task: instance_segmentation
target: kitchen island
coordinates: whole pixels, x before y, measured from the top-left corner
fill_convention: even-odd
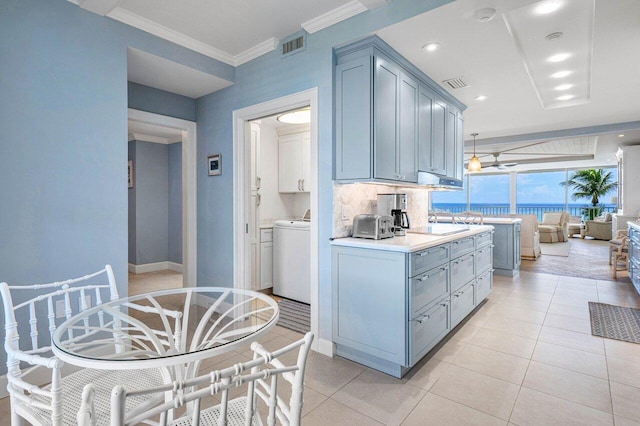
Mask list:
[[[455,233],[443,235],[408,234],[404,236],[381,240],[347,238],[332,240],[333,340],[336,345],[336,354],[399,378],[403,376],[477,306],[488,296],[492,288],[493,264],[493,226],[477,225],[462,229],[458,226]],[[448,226],[454,229],[457,225],[439,225],[440,230]]]

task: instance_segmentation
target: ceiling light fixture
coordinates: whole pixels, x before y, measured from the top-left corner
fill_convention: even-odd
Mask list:
[[[423,46],[423,51],[428,52],[432,52],[440,48],[440,43],[436,42],[430,42]]]
[[[570,54],[566,53],[559,53],[561,54],[556,54],[549,57],[547,60],[549,62],[555,63],[564,61],[565,60],[570,57]]]
[[[480,95],[474,98],[477,101],[483,101],[487,99],[488,97],[485,95]]]
[[[556,100],[560,101],[564,101],[569,100],[575,97],[574,95],[564,95],[557,97]]]
[[[496,10],[492,8],[484,8],[477,10],[474,14],[474,18],[479,22],[483,23],[491,21],[495,16],[496,14]]]
[[[481,171],[482,166],[480,161],[476,155],[475,150],[475,145],[476,137],[479,133],[472,133],[473,139],[474,148],[473,151],[473,156],[470,160],[468,164],[468,172],[477,172]]]
[[[626,135],[622,134],[619,134],[618,137],[620,138],[622,138]]]
[[[561,4],[560,0],[549,0],[544,2],[539,5],[534,9],[536,14],[544,15],[547,14],[555,12],[556,10],[560,8],[562,4]]]
[[[309,107],[302,109],[288,112],[281,114],[277,116],[277,121],[288,124],[305,124],[310,123],[310,109]]]
[[[567,90],[573,87],[573,84],[564,84],[557,86],[553,89],[555,90],[562,91]]]
[[[551,75],[551,77],[556,79],[563,78],[573,73],[571,72],[573,71],[566,70],[562,70],[564,71],[559,71]]]

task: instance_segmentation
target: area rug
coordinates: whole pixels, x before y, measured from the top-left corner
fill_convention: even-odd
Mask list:
[[[571,242],[559,242],[557,243],[540,243],[540,248],[543,255],[557,256],[568,257],[570,253],[571,247]]]
[[[624,307],[594,302],[589,302],[590,315],[592,335],[634,343],[640,343],[640,309]]]
[[[287,299],[282,299],[279,303],[280,314],[278,323],[277,325],[297,332],[304,333],[310,331],[310,305]]]

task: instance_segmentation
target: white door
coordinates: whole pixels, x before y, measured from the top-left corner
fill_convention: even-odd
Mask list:
[[[298,134],[292,134],[283,136],[279,138],[279,162],[278,166],[279,170],[279,180],[278,182],[279,192],[283,193],[300,192],[301,184],[301,159],[300,138]]]
[[[259,167],[260,161],[260,127],[255,123],[251,123],[250,130],[250,213],[249,228],[250,254],[250,263],[251,267],[250,274],[251,289],[260,289],[260,207],[261,195],[259,191],[260,187]]]

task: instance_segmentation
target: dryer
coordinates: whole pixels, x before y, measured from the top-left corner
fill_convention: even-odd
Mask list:
[[[310,300],[310,222],[298,220],[277,220],[273,226],[273,294],[286,298],[309,304]]]

